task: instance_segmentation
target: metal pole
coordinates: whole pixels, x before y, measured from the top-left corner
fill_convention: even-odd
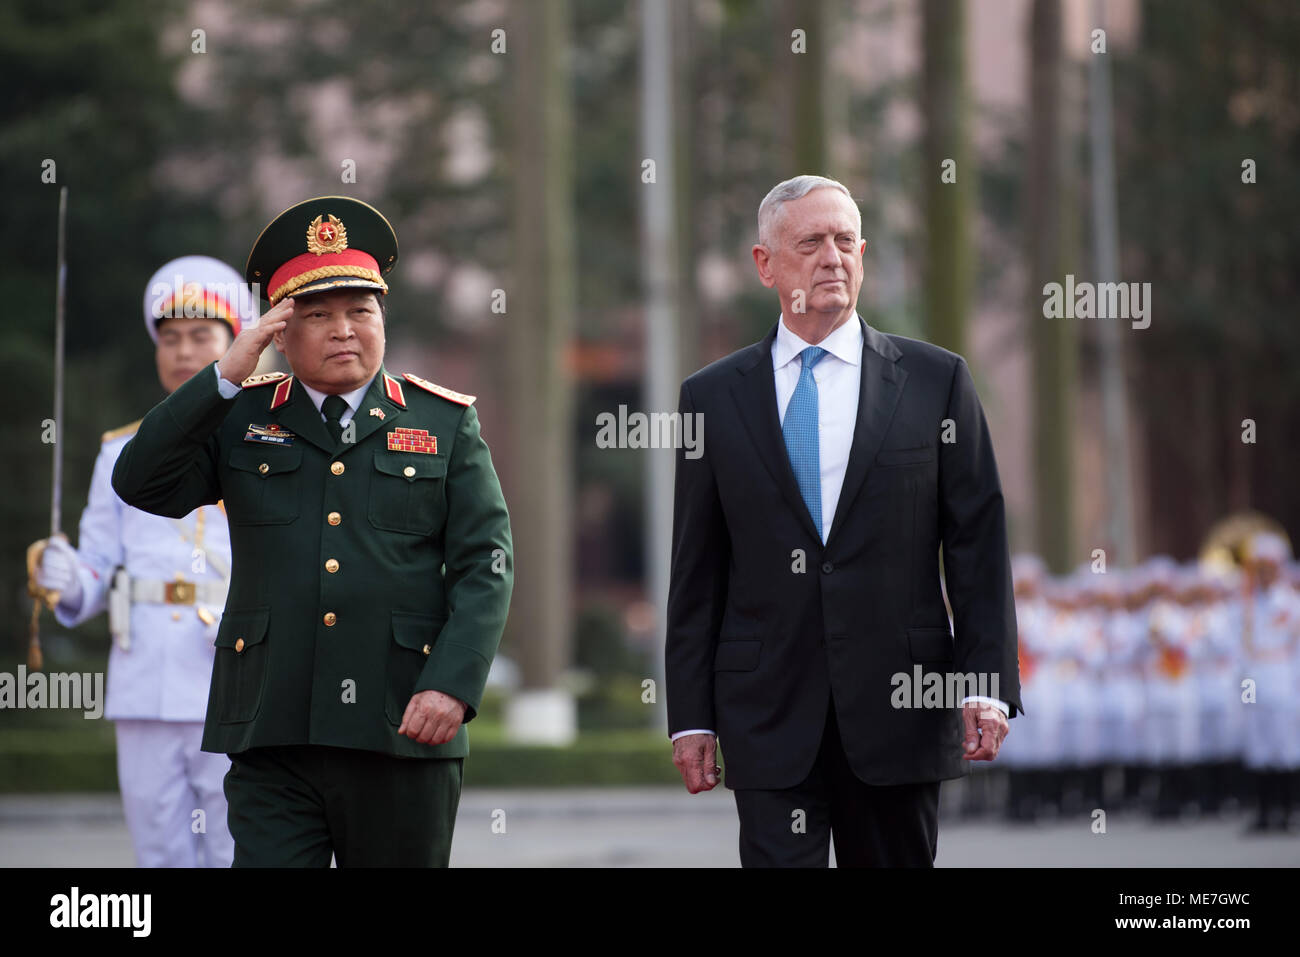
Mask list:
[[[66,186],[60,188],[57,240],[57,260],[54,375],[54,411],[53,416],[55,428],[52,450],[53,460],[50,517],[50,538],[59,535],[61,527],[62,450],[64,416],[63,411],[63,379],[64,373],[66,261],[65,254],[66,214],[68,190]]]
[[[645,311],[645,397],[648,410],[663,413],[675,410],[679,382],[676,301],[677,280],[673,250],[676,202],[674,167],[675,157],[672,115],[671,5],[660,0],[641,0],[641,102],[643,158],[655,160],[655,182],[641,184],[641,242],[644,255]],[[675,455],[672,449],[647,449],[647,572],[649,599],[653,611],[652,674],[658,691],[657,702],[662,703],[664,691],[663,672],[671,540]],[[666,730],[666,708],[657,708],[660,726]]]

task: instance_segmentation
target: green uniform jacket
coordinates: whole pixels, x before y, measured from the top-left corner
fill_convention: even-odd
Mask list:
[[[435,689],[467,703],[465,723],[475,716],[505,622],[513,583],[512,544],[506,505],[470,397],[446,398],[379,370],[352,421],[354,442],[335,445],[315,405],[295,377],[244,389],[231,400],[220,397],[214,366],[207,366],[149,413],[116,462],[112,486],[126,503],[163,516],[179,516],[223,499],[230,529],[233,564],[228,599],[219,629],[202,746],[205,751],[233,753],[260,746],[313,744],[355,748],[408,757],[457,758],[469,753],[465,726],[444,746],[424,745],[396,732],[413,693]]]

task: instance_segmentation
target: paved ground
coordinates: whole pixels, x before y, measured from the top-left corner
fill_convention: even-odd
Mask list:
[[[461,801],[452,860],[454,866],[594,867],[737,866],[737,827],[732,794],[722,789],[693,797],[675,788],[515,790],[466,790]],[[1154,824],[1143,818],[1111,815],[1106,835],[1093,834],[1086,815],[1076,824],[1062,823],[1010,826],[998,822],[946,819],[941,823],[938,866],[1173,867],[1300,866],[1300,834],[1243,837],[1244,814],[1211,821]],[[133,856],[117,795],[0,796],[0,866],[133,866]]]

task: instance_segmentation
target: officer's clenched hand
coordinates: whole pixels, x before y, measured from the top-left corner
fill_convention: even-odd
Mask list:
[[[245,325],[217,365],[220,377],[233,384],[237,385],[253,374],[263,351],[271,341],[274,334],[284,330],[288,319],[293,314],[294,304],[292,297],[286,297],[274,307],[264,314],[256,325]]]
[[[464,703],[455,698],[435,690],[426,690],[415,694],[408,703],[398,733],[404,734],[422,744],[439,745],[449,742],[456,734],[462,722],[466,708]]]

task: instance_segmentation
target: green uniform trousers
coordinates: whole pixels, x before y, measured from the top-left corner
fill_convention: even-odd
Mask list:
[[[312,745],[253,748],[230,755],[231,765],[224,782],[230,832],[235,842],[233,866],[329,867],[332,852],[339,867],[447,867],[463,775],[463,758],[429,759],[402,758],[365,750]]]

